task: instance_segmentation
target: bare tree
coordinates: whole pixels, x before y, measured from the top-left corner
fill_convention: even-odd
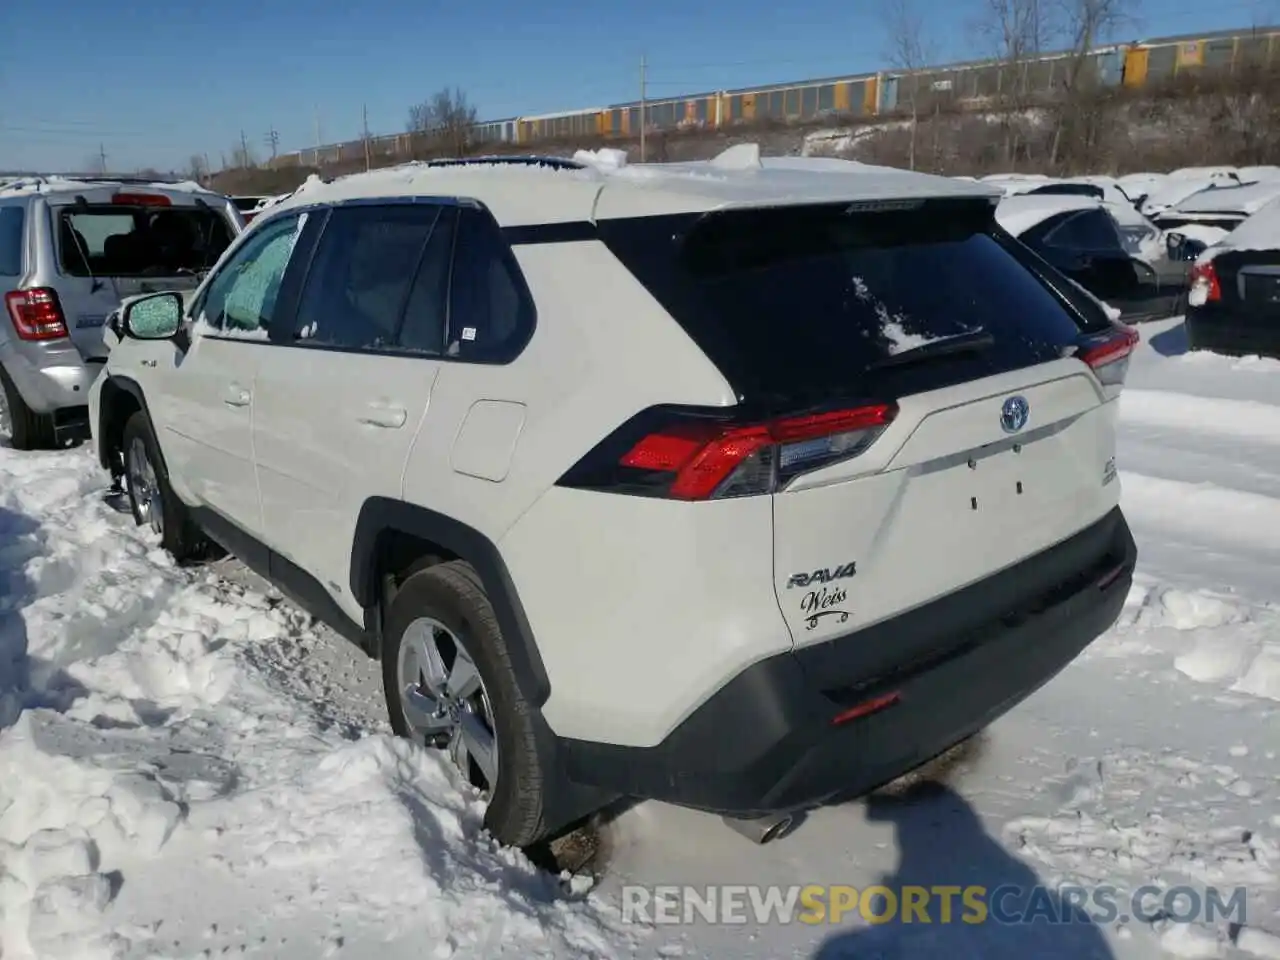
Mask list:
[[[477,111],[460,88],[449,89],[445,87],[426,100],[410,107],[407,129],[411,136],[415,156],[420,148],[442,152],[450,156],[460,157],[466,154],[473,138],[473,128],[477,121]]]
[[[916,154],[921,73],[933,58],[933,52],[927,40],[922,16],[917,12],[913,0],[891,0],[888,10],[887,30],[889,47],[887,57],[892,65],[904,74],[910,105],[911,124],[908,163],[910,169],[916,169]]]
[[[186,170],[186,175],[192,180],[199,183],[204,182],[210,171],[206,169],[205,158],[199,154],[194,154],[189,157]]]
[[[1087,120],[1098,112],[1087,101],[1097,88],[1097,60],[1094,54],[1095,47],[1113,36],[1120,27],[1130,21],[1131,5],[1137,0],[1055,0],[1059,29],[1067,47],[1061,86],[1058,92],[1058,113],[1050,153],[1050,166],[1056,168],[1060,160],[1064,139],[1069,139],[1087,151],[1092,142]]]
[[[1024,113],[1031,104],[1031,65],[1044,50],[1052,30],[1051,18],[1054,12],[1045,0],[983,0],[982,11],[974,26],[983,43],[999,61],[996,100],[999,105],[1006,163],[1010,170],[1016,169],[1017,159],[1024,146],[1021,133],[1025,120]]]

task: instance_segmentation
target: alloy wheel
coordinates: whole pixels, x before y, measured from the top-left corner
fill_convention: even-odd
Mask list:
[[[415,742],[445,749],[459,770],[471,783],[492,796],[498,773],[498,745],[491,701],[473,657],[456,633],[435,619],[423,617],[410,622],[401,641],[397,665],[397,683],[404,719]]]

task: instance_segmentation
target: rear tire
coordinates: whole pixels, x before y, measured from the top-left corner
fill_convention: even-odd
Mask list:
[[[130,416],[123,429],[122,442],[125,472],[124,483],[133,517],[137,526],[148,526],[161,537],[161,546],[180,562],[199,558],[205,552],[205,538],[191,519],[187,510],[172,490],[150,421],[146,413],[139,411]]]
[[[449,561],[412,574],[400,585],[387,611],[381,655],[384,691],[391,724],[396,734],[426,746],[446,746],[453,736],[446,713],[473,714],[464,720],[474,726],[477,716],[484,722],[479,734],[490,733],[496,746],[496,783],[485,782],[481,765],[464,752],[460,775],[489,795],[484,825],[498,841],[523,848],[545,837],[543,816],[545,772],[536,742],[530,706],[521,695],[495,615],[476,570],[463,561]],[[470,702],[435,696],[444,683],[434,683],[429,669],[422,670],[409,647],[418,648],[425,637],[446,651],[452,646],[461,649],[479,674],[479,688]],[[437,705],[440,719],[423,725],[421,707]],[[405,697],[411,695],[418,710],[416,723],[406,714]],[[444,653],[447,674],[458,661]],[[459,735],[466,728],[458,720]]]
[[[48,448],[54,445],[53,416],[39,414],[31,410],[4,369],[0,366],[0,390],[3,394],[4,411],[0,418],[0,429],[7,431],[14,449],[25,451]]]

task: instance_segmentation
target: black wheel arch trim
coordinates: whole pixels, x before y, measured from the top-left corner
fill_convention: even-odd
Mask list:
[[[130,377],[119,375],[109,375],[103,386],[104,391],[108,386],[129,394],[137,401],[142,412],[145,413],[154,430],[154,421],[151,417],[146,398],[141,386]],[[109,405],[101,402],[100,393],[99,421],[97,425],[99,437],[103,436],[104,428],[111,409]],[[102,468],[111,472],[112,466],[108,457],[110,452],[99,442],[97,451],[99,462]],[[159,441],[157,436],[157,452],[163,462],[163,452],[159,450]]]
[[[402,533],[436,544],[474,567],[481,579],[505,640],[511,664],[526,700],[534,707],[541,707],[550,696],[550,683],[531,628],[508,569],[496,545],[483,533],[455,519],[421,506],[386,497],[372,497],[365,501],[358,515],[352,547],[350,586],[354,598],[366,609],[376,609],[379,592],[378,575],[379,540],[387,533]]]

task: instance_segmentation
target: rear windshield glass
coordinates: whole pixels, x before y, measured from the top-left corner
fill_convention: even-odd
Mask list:
[[[1057,184],[1051,184],[1028,191],[1029,194],[1048,195],[1072,195],[1091,196],[1100,198],[1104,197],[1104,191],[1099,187],[1089,184],[1061,183]]]
[[[255,197],[232,197],[232,201],[238,210],[242,212],[254,210],[259,203],[261,198]]]
[[[740,390],[766,400],[823,399],[833,394],[912,393],[1060,358],[1062,348],[1108,320],[1098,306],[1075,299],[1075,313],[1049,287],[1066,283],[1048,265],[996,227],[988,202],[950,201],[888,211],[852,212],[845,205],[722,212],[700,218],[664,217],[602,222],[603,240]],[[963,352],[917,364],[884,365],[882,360],[930,341],[985,330],[995,342],[979,353]]]
[[[232,233],[226,218],[215,211],[198,208],[162,208],[113,205],[65,208],[58,212],[59,252],[63,273],[74,276],[121,277],[174,276],[208,270],[232,241]]]

